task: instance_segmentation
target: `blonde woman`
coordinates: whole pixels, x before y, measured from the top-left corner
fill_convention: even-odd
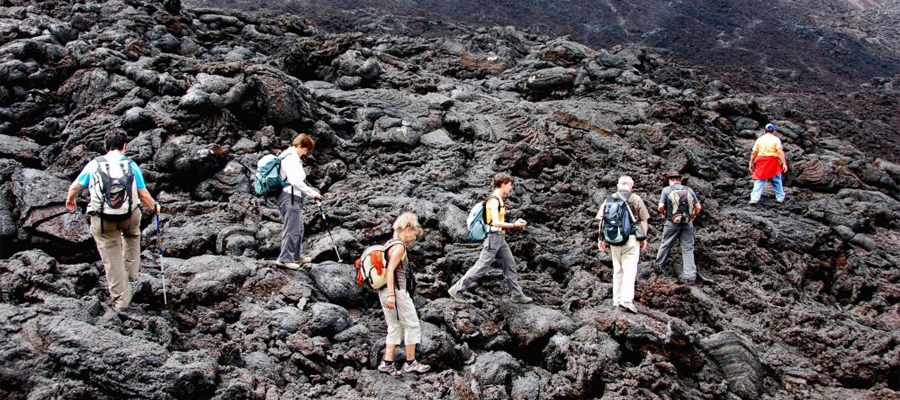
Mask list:
[[[416,215],[412,213],[402,213],[393,224],[393,238],[385,244],[388,262],[388,272],[387,283],[379,292],[379,297],[383,310],[387,327],[386,347],[383,362],[379,365],[378,370],[396,377],[406,373],[423,373],[430,370],[430,366],[417,362],[415,353],[417,344],[421,342],[421,329],[415,306],[407,289],[407,283],[413,277],[409,264],[406,245],[416,240],[422,231]],[[396,348],[401,342],[405,345],[406,359],[401,372],[394,367],[394,360]]]

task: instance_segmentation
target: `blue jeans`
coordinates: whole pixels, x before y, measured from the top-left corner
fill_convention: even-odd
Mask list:
[[[783,201],[785,197],[784,190],[782,184],[782,174],[781,173],[768,180],[755,180],[750,196],[751,201],[759,201],[763,193],[766,181],[771,183],[776,195],[776,200]]]

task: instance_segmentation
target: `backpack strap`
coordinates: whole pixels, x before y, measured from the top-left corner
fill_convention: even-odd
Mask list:
[[[502,201],[499,197],[492,194],[487,197],[484,203],[484,220],[486,224],[488,223],[487,219],[489,214],[487,208],[488,204],[491,199],[497,199],[498,201],[498,205],[501,209],[505,209],[505,205],[503,205]],[[498,216],[500,210],[498,208]],[[493,226],[488,227],[493,229]]]
[[[404,258],[406,257],[406,253],[407,249],[405,243],[398,239],[394,238],[385,243],[385,253],[386,263],[385,268],[388,268],[390,261],[390,251],[394,246],[399,245],[403,246],[404,254]],[[394,274],[394,280],[395,288],[397,288],[397,270],[395,267]],[[402,258],[398,263],[398,265],[403,262]]]

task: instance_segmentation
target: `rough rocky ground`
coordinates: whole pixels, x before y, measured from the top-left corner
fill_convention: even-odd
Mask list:
[[[12,399],[305,399],[309,398],[612,399],[896,399],[900,390],[900,229],[900,166],[852,146],[833,125],[797,116],[782,101],[747,95],[636,46],[595,49],[564,39],[542,38],[509,28],[470,29],[448,38],[325,32],[294,16],[183,8],[178,1],[6,1],[0,9],[0,290],[0,397]],[[364,246],[387,239],[390,221],[403,210],[416,211],[427,232],[411,249],[422,287],[416,300],[423,323],[421,358],[435,369],[422,377],[391,378],[375,371],[385,327],[375,296],[354,286],[351,266],[337,263],[323,226],[307,206],[307,246],[316,263],[306,272],[271,268],[281,230],[276,208],[249,193],[249,176],[260,156],[281,149],[299,130],[315,135],[318,147],[307,161],[311,183],[330,195],[326,205],[344,261],[353,259]],[[142,165],[151,191],[162,201],[169,304],[164,307],[153,225],[144,229],[142,270],[135,307],[122,313],[111,310],[102,271],[82,216],[64,210],[64,189],[82,166],[98,153],[104,132],[121,126],[132,136],[127,151]],[[627,172],[637,180],[637,193],[654,203],[665,169],[684,172],[706,206],[698,224],[697,260],[705,282],[693,288],[677,284],[675,267],[660,268],[648,262],[657,249],[660,221],[654,222],[636,290],[641,315],[625,314],[610,307],[610,259],[596,251],[595,210],[619,175]],[[454,304],[443,293],[477,257],[479,245],[464,241],[465,210],[486,194],[491,175],[508,170],[518,179],[509,214],[532,221],[530,228],[509,238],[527,292],[537,298],[534,305],[511,304],[496,273],[475,290],[480,299],[473,307]],[[777,122],[791,162],[787,203],[777,207],[770,194],[758,208],[747,207],[746,157],[761,124]]]

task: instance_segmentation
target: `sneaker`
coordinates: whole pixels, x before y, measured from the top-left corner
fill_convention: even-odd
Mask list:
[[[755,200],[750,200],[748,204],[751,205],[756,205],[757,203],[757,201]]]
[[[295,260],[294,263],[301,264],[308,264],[312,262],[312,258],[310,257],[304,257],[306,256],[302,257],[298,260]]]
[[[402,372],[397,370],[394,366],[393,362],[387,363],[387,365],[383,362],[378,365],[377,371],[388,374],[394,377],[402,377]]]
[[[778,204],[779,203],[784,203],[785,199],[784,198],[782,199],[778,199],[776,200]]]
[[[453,300],[458,303],[466,304],[470,304],[474,301],[466,298],[463,293],[459,293],[452,288],[448,290],[448,293],[452,300]]]
[[[524,304],[528,304],[533,302],[533,298],[523,295],[521,295],[514,298],[513,301],[517,303]]]
[[[636,308],[633,303],[621,303],[620,302],[619,307],[623,308],[633,313],[637,314],[639,312]]]
[[[407,362],[404,364],[403,371],[405,373],[416,373],[421,374],[426,372],[430,370],[431,368],[429,365],[421,363],[415,360],[411,362]]]
[[[292,262],[287,262],[279,260],[275,262],[275,265],[293,270],[296,270],[300,268],[300,265],[296,263]]]

